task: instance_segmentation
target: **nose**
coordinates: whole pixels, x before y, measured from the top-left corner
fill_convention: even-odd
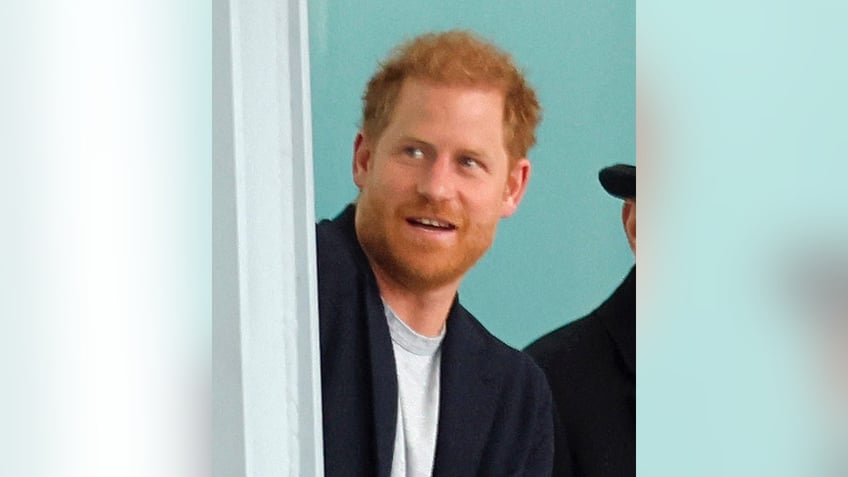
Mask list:
[[[451,158],[446,155],[439,155],[434,160],[430,161],[422,172],[418,182],[418,191],[421,195],[434,202],[438,202],[452,199],[456,190],[454,172]]]

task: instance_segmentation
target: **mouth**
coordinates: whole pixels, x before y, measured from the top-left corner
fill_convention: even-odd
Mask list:
[[[456,230],[457,226],[452,223],[447,221],[432,218],[422,217],[412,217],[407,219],[407,222],[411,225],[428,230],[437,231],[451,231]]]

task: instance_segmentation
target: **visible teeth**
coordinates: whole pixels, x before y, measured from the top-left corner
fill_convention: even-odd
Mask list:
[[[442,223],[437,221],[425,218],[420,218],[422,219],[418,219],[418,220],[421,224],[435,227],[444,228],[448,228],[451,226],[448,224]]]

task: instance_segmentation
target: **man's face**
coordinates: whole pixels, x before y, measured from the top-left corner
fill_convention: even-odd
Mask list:
[[[356,218],[357,235],[378,277],[409,290],[423,291],[447,285],[457,285],[466,271],[480,258],[491,245],[499,219],[513,214],[524,192],[530,166],[526,158],[519,158],[511,167],[504,142],[503,118],[504,96],[495,89],[439,85],[421,80],[407,79],[402,86],[390,122],[378,138],[357,136],[354,158],[354,181],[360,189]]]

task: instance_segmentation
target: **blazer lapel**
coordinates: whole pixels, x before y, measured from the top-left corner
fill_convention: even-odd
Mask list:
[[[372,384],[375,438],[377,465],[377,477],[390,476],[394,448],[397,414],[398,387],[395,362],[392,345],[384,310],[375,281],[372,274],[369,279],[375,293],[368,293],[366,300],[370,355],[372,375]]]
[[[373,408],[374,439],[377,477],[389,477],[394,450],[395,433],[397,417],[398,389],[396,369],[393,349],[384,309],[376,281],[365,254],[355,237],[355,207],[351,204],[338,218],[340,225],[348,236],[357,265],[360,280],[364,283],[364,299],[371,378],[370,389],[362,390],[371,393]]]
[[[467,316],[467,312],[455,301],[447,323],[447,331],[443,344],[441,369],[439,422],[433,475],[475,475],[479,467],[487,436],[493,423],[497,397],[490,390],[493,378],[482,341]]]

